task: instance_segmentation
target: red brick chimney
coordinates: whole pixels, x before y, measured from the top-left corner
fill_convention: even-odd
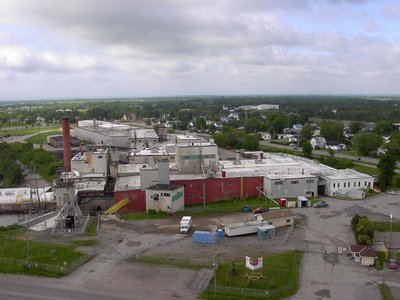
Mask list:
[[[64,171],[67,172],[71,172],[71,160],[72,156],[71,147],[71,139],[70,135],[69,118],[67,117],[63,117],[62,119],[63,139],[63,149],[64,167]]]

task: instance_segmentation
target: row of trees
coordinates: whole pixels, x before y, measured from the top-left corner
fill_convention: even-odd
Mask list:
[[[57,169],[62,166],[62,161],[56,158],[54,154],[40,149],[33,149],[32,144],[13,143],[15,144],[0,143],[0,154],[2,158],[0,161],[0,176],[1,186],[5,188],[14,187],[18,187],[23,183],[25,178],[24,173],[23,166],[38,173],[46,179],[49,180],[53,179]]]

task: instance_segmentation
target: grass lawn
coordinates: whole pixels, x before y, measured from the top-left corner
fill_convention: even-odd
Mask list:
[[[359,172],[367,174],[373,176],[373,175],[377,175],[379,174],[379,170],[375,167],[371,166],[372,167],[359,164],[355,164],[355,166],[351,169],[353,169]]]
[[[79,261],[86,262],[90,257],[75,250],[75,246],[68,246],[39,242],[32,240],[29,241],[29,252],[26,251],[26,239],[24,237],[26,230],[22,229],[1,231],[0,236],[0,273],[7,273],[37,275],[51,277],[61,277],[64,273],[60,268],[65,268]]]
[[[241,212],[243,207],[248,207],[250,211],[256,208],[261,207],[267,208],[268,207],[276,207],[275,203],[269,200],[265,201],[263,197],[255,197],[246,199],[240,200],[241,199],[232,200],[225,200],[206,204],[205,209],[202,204],[193,206],[185,207],[185,210],[177,212],[175,213],[183,215],[188,213],[189,211],[191,215],[206,215],[218,213],[222,213]]]
[[[74,240],[70,243],[73,245],[78,246],[93,247],[99,244],[99,240],[95,239],[91,239],[89,240]]]
[[[386,253],[384,252],[378,252],[377,250],[376,254],[378,258],[377,264],[376,265],[376,269],[379,270],[383,270],[384,263],[386,260]]]
[[[392,300],[393,298],[393,296],[390,289],[386,284],[382,283],[383,284],[379,284],[379,288],[382,298],[382,300]]]
[[[61,134],[61,131],[59,130],[55,130],[53,131],[43,132],[37,135],[31,137],[26,140],[28,142],[34,144],[42,144],[47,142],[47,137],[53,135],[57,135]]]
[[[240,261],[235,261],[236,274],[230,275],[232,268],[232,262],[224,262],[219,264],[216,276],[217,285],[218,287],[216,297],[214,294],[214,287],[210,286],[206,291],[201,294],[201,299],[265,299],[265,292],[267,291],[269,295],[268,299],[281,299],[293,295],[297,292],[299,285],[299,268],[303,253],[298,251],[288,251],[280,254],[268,256],[264,256],[263,261],[264,268],[262,274],[264,278],[254,281],[249,282],[248,278],[244,277],[246,274],[246,270],[244,258]],[[210,281],[213,285],[214,280]],[[229,287],[232,290],[228,291]]]
[[[10,135],[11,136],[15,136],[26,135],[35,133],[39,133],[46,130],[56,130],[60,128],[58,127],[53,126],[51,127],[35,127],[23,128],[25,127],[7,129],[7,128],[0,129],[0,136]]]
[[[165,265],[183,268],[193,269],[197,270],[201,268],[213,268],[212,261],[200,259],[194,259],[179,257],[162,256],[146,255],[138,255],[129,259],[129,262],[138,262],[155,265]]]
[[[150,219],[163,219],[167,217],[167,215],[166,214],[158,213],[129,213],[125,214],[121,214],[120,217],[121,219],[126,220],[133,220]]]
[[[371,226],[374,231],[385,232],[389,232],[390,230],[390,222],[376,222],[370,221]],[[392,225],[392,232],[400,232],[400,223],[393,222]]]
[[[89,223],[86,229],[85,235],[88,236],[96,236],[97,234],[97,218],[92,218],[89,222]]]

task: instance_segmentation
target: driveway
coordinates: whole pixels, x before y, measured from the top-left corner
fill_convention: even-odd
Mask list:
[[[356,214],[366,215],[370,218],[379,221],[388,220],[388,212],[392,213],[397,220],[400,216],[399,200],[389,195],[384,194],[360,201],[345,201],[326,198],[329,208],[298,208],[294,210],[300,215],[299,227],[304,229],[304,240],[297,240],[297,248],[305,251],[301,267],[301,273],[300,288],[297,294],[289,299],[337,299],[356,300],[381,299],[378,284],[384,281],[392,288],[400,287],[400,272],[395,272],[388,270],[377,271],[374,267],[367,267],[353,261],[345,254],[338,253],[338,247],[347,247],[351,243],[355,242],[353,234],[349,225],[352,217]]]

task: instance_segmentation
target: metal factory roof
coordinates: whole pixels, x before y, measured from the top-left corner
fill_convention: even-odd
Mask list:
[[[311,174],[279,174],[281,175],[275,174],[267,174],[265,177],[272,180],[275,179],[288,179],[305,178],[316,178],[316,176]]]
[[[194,143],[182,144],[176,144],[176,147],[182,148],[183,147],[191,147],[195,146],[208,147],[217,147],[217,145],[215,143],[211,142],[201,142],[203,143],[196,142],[192,142]]]
[[[154,130],[152,129],[134,129],[136,138],[154,138],[158,140],[158,136]]]
[[[116,181],[115,188],[114,190],[117,191],[136,190],[141,188],[140,183],[140,176],[138,175],[131,175],[133,176],[118,177]]]
[[[150,166],[149,165],[144,163],[145,164],[122,164],[118,165],[118,175],[123,175],[121,176],[128,174],[134,175],[135,174],[139,175],[140,173],[140,169],[145,168],[150,168]]]
[[[74,184],[75,190],[76,192],[81,191],[104,191],[106,180],[96,180],[98,181],[94,181],[76,182]]]
[[[362,173],[356,171],[351,169],[345,169],[341,170],[335,170],[335,172],[328,174],[324,174],[321,176],[331,180],[338,180],[357,179],[369,179],[373,178],[369,175]]]
[[[284,175],[292,174],[295,175],[308,175],[331,174],[335,172],[335,169],[311,160],[285,154],[279,154],[263,153],[263,159],[254,160],[224,161],[219,161],[219,169],[225,172],[225,177],[250,176]]]

